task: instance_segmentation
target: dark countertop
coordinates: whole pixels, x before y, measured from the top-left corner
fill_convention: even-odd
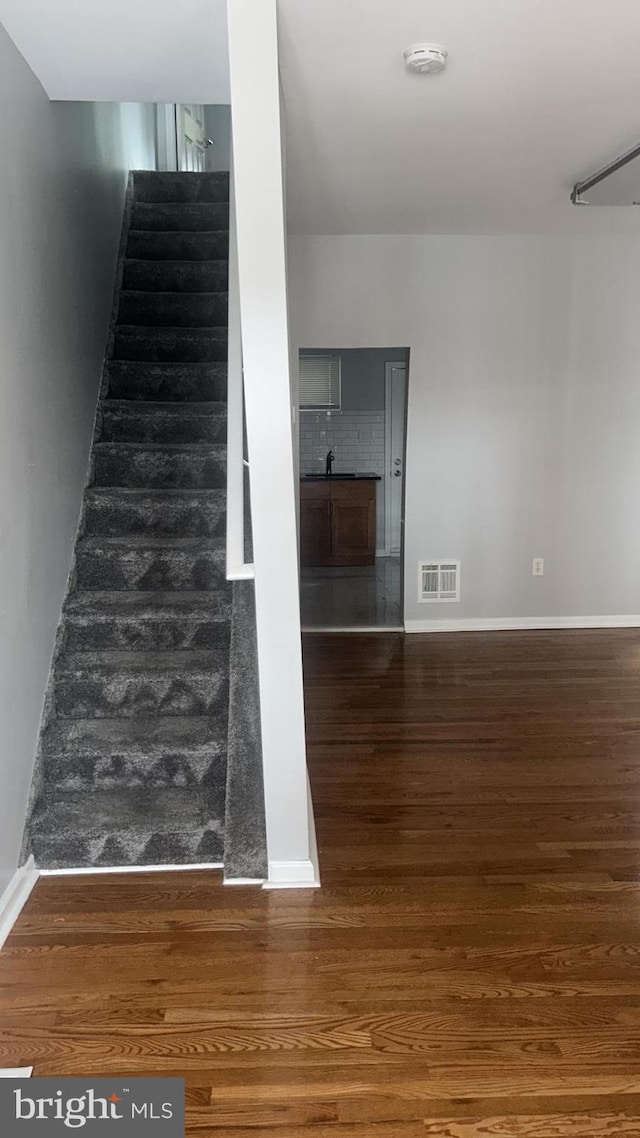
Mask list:
[[[342,480],[349,481],[376,480],[381,480],[381,476],[371,473],[341,474],[340,472],[336,472],[330,475],[320,473],[306,474],[300,476],[300,481],[338,481]]]

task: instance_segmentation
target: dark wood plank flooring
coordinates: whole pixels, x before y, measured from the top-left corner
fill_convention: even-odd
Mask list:
[[[220,1138],[413,1138],[419,1136],[534,1138],[640,1135],[640,631],[433,636],[308,636],[305,646],[309,745],[323,880],[322,891],[272,892],[222,887],[216,875],[204,873],[44,879],[39,883],[0,957],[0,1066],[34,1064],[37,1075],[173,1074],[186,1076],[189,1133]]]

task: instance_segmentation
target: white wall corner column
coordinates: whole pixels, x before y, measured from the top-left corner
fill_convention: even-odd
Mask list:
[[[157,168],[161,171],[174,171],[178,170],[177,157],[177,141],[176,108],[175,104],[165,103],[158,103],[156,107],[156,124]]]
[[[252,520],[269,881],[270,887],[298,887],[318,884],[312,811],[307,785],[294,465],[290,401],[289,348],[276,0],[228,0],[228,21],[239,294],[242,331],[246,425],[250,471]]]

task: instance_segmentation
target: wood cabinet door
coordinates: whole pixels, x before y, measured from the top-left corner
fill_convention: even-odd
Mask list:
[[[331,485],[331,555],[333,565],[367,565],[375,563],[376,522],[376,484],[372,481],[365,482],[336,482]]]
[[[301,562],[303,566],[325,566],[331,564],[331,503],[330,486],[325,483],[303,483],[301,487],[300,530]]]

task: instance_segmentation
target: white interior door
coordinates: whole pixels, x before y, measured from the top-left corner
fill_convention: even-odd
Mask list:
[[[385,365],[385,441],[386,467],[385,490],[385,545],[387,554],[396,555],[401,552],[402,540],[402,517],[404,494],[405,421],[406,395],[406,364],[390,362]]]
[[[206,151],[209,141],[206,137],[204,106],[199,104],[178,104],[176,108],[177,138],[178,148],[178,168],[183,171],[190,171],[203,172],[206,167]]]

